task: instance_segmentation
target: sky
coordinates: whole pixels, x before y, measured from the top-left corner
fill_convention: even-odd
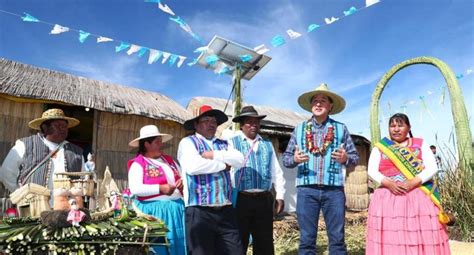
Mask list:
[[[187,33],[154,3],[149,3],[142,0],[21,0],[0,0],[0,57],[36,66],[94,79],[157,92],[166,95],[186,107],[191,98],[198,96],[228,98],[232,87],[231,76],[218,75],[197,65],[187,66],[197,55],[194,50],[209,43],[215,34],[251,48],[264,44],[271,50],[264,54],[273,58],[252,80],[242,82],[244,103],[275,107],[306,113],[297,103],[298,96],[317,87],[321,83],[327,83],[330,89],[346,99],[346,110],[332,117],[346,124],[350,132],[370,138],[369,122],[371,98],[378,81],[392,66],[409,59],[422,56],[436,57],[447,63],[459,78],[458,82],[463,93],[472,132],[474,91],[474,0],[383,0],[366,8],[366,2],[362,0],[274,0],[270,1],[252,0],[231,1],[205,0],[160,0],[189,25],[193,32],[201,38],[200,42]],[[406,112],[411,120],[413,135],[422,137],[431,144],[448,145],[453,143],[453,121],[448,90],[440,72],[432,65],[415,65],[401,70],[389,82],[380,99],[380,123],[382,136],[387,135],[387,121],[390,115],[397,112]],[[187,57],[182,66],[157,63],[147,64],[148,54],[142,57],[114,51],[121,41]],[[55,35],[49,34],[54,24],[69,27],[71,31]],[[284,36],[286,43],[278,47],[272,47],[271,40],[278,35]],[[36,23],[21,21],[25,11],[42,22]],[[83,43],[78,42],[78,29],[92,33]],[[293,40],[285,33],[289,29],[301,33],[301,37]],[[114,42],[96,43],[97,35],[112,38]],[[307,29],[311,23],[322,26],[308,34]],[[343,16],[352,6],[359,10],[350,16]],[[324,18],[339,17],[338,21],[327,25]],[[444,90],[445,100],[441,100]]]

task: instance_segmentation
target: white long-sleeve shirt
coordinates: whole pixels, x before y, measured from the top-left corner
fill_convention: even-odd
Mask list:
[[[276,199],[280,199],[283,200],[286,191],[285,188],[285,180],[283,176],[283,172],[276,156],[274,149],[272,149],[272,156],[270,168],[272,178],[272,182],[275,186],[276,194]],[[257,134],[255,144],[252,149],[253,153],[257,151],[261,140],[264,138]],[[231,173],[231,177],[234,188],[236,184],[235,176],[235,172],[241,168],[234,168],[233,166]],[[252,145],[254,141],[244,135],[246,134],[240,131],[236,134],[241,136],[243,140],[247,140]],[[264,190],[255,189],[245,191],[252,192],[261,192]],[[231,139],[228,140],[230,147],[235,148],[235,147]]]
[[[423,156],[423,162],[425,169],[416,176],[421,179],[423,183],[432,179],[432,177],[436,174],[438,170],[435,158],[431,150],[427,144],[423,142],[421,147],[421,151]],[[376,147],[374,147],[371,152],[368,164],[368,175],[374,180],[380,184],[385,177],[379,170],[379,166],[381,159],[381,154],[380,150]]]
[[[17,181],[19,174],[20,170],[19,169],[26,151],[25,144],[21,140],[17,140],[12,148],[7,155],[1,167],[0,171],[0,179],[3,183],[6,188],[10,191],[14,191],[19,187]],[[53,173],[65,172],[65,161],[64,148],[61,148],[55,155],[52,159],[52,165]],[[52,151],[56,149],[60,145],[50,141],[41,136],[41,139],[48,148]],[[85,171],[85,163],[83,159],[82,164],[81,171]],[[52,189],[52,178],[50,178],[50,185]]]
[[[130,191],[134,195],[143,197],[148,196],[160,194],[160,184],[143,184],[143,169],[141,165],[135,162],[130,166],[128,174],[129,185]],[[145,158],[148,160],[154,164],[154,165],[162,167],[167,179],[167,183],[172,185],[176,185],[173,171],[169,165],[165,162],[160,159]],[[174,200],[182,198],[182,196],[178,189],[174,189],[176,190],[170,195],[164,195],[147,199],[147,201],[156,200]],[[178,165],[176,164],[179,172],[181,172]]]
[[[183,181],[184,187],[183,192],[184,200],[187,201],[189,196],[187,186],[187,179],[184,174],[193,175],[210,174],[220,172],[226,168],[226,164],[232,167],[240,168],[243,166],[244,156],[238,151],[232,148],[228,148],[227,150],[213,150],[214,155],[213,159],[206,159],[202,157],[189,137],[185,137],[179,143],[177,156],[180,163],[183,174]],[[216,138],[208,139],[196,132],[197,137],[205,142],[211,148],[213,148],[213,143]]]

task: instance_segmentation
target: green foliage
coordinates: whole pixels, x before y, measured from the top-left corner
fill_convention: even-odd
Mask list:
[[[463,166],[456,163],[455,157],[452,157],[452,153],[448,154],[444,154],[443,157],[445,163],[444,168],[446,169],[440,177],[438,183],[440,190],[442,200],[442,204],[445,211],[453,213],[457,219],[453,227],[449,227],[449,233],[450,239],[461,241],[470,242],[474,242],[474,172],[473,174],[474,165],[471,164]]]

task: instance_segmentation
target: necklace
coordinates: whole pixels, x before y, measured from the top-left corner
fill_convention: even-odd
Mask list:
[[[306,148],[309,152],[315,155],[318,154],[324,154],[329,146],[331,145],[334,139],[334,128],[331,124],[328,128],[328,130],[324,137],[323,144],[321,148],[317,146],[318,145],[314,142],[313,129],[313,124],[312,122],[308,122],[305,128]]]

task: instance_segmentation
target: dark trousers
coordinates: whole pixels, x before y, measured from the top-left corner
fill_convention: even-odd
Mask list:
[[[249,244],[249,236],[252,235],[253,250],[253,254],[258,255],[268,254],[273,255],[274,253],[273,236],[273,197],[270,192],[248,193],[239,192],[237,200],[237,218],[244,252],[246,252]]]
[[[223,254],[236,255],[243,255],[242,247],[236,220],[235,209],[229,205],[228,206],[218,207],[192,206],[186,208],[185,222],[187,251],[189,255],[219,255]]]

